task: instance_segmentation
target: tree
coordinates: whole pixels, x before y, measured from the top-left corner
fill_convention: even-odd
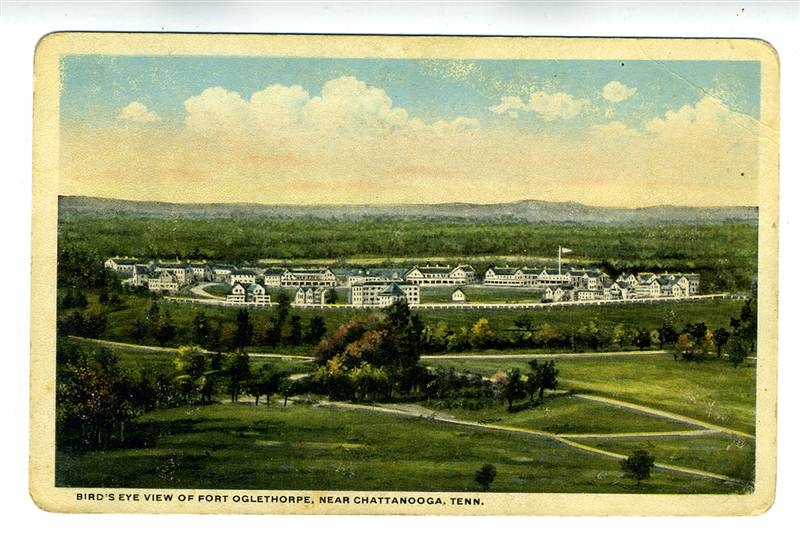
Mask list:
[[[298,315],[294,315],[290,317],[289,326],[289,333],[288,340],[290,345],[295,346],[300,344],[302,340],[302,326],[301,319]]]
[[[748,354],[748,347],[749,343],[739,335],[734,334],[728,342],[730,346],[729,351],[729,357],[734,366],[735,367],[744,362]]]
[[[277,372],[270,366],[265,364],[252,374],[247,383],[247,392],[251,395],[255,397],[255,405],[259,405],[259,400],[261,396],[267,396],[267,405],[269,405],[270,397],[278,391],[278,382],[287,375],[282,372]]]
[[[658,329],[659,337],[659,348],[662,349],[665,343],[670,345],[676,343],[678,337],[678,333],[674,326],[670,323],[665,323]]]
[[[612,340],[621,350],[633,342],[634,334],[628,326],[624,324],[617,324],[613,330],[612,336]]]
[[[469,332],[469,342],[472,347],[479,348],[488,348],[493,346],[495,342],[495,335],[490,326],[487,318],[480,318],[471,328]]]
[[[335,289],[332,288],[326,291],[326,304],[334,305],[334,304],[338,303],[338,295]]]
[[[232,356],[227,369],[229,392],[231,398],[231,402],[237,402],[240,394],[245,388],[250,378],[251,372],[249,361],[249,355],[243,351],[238,351]]]
[[[239,349],[243,349],[250,344],[253,334],[253,328],[248,311],[245,309],[240,309],[237,311],[235,332],[233,339],[234,348]]]
[[[201,348],[194,346],[182,346],[178,348],[174,362],[177,370],[181,374],[174,378],[180,389],[186,394],[194,393],[198,395],[201,403],[209,402],[213,391],[213,377],[216,371],[208,368],[206,357]]]
[[[633,339],[633,344],[637,347],[642,351],[650,346],[651,342],[651,337],[649,332],[645,329],[639,329]]]
[[[326,335],[326,327],[324,319],[320,316],[313,316],[309,321],[309,323],[305,333],[305,340],[307,344],[316,345]]]
[[[543,399],[545,390],[552,390],[558,388],[558,379],[559,371],[555,366],[555,361],[546,361],[541,363],[534,359],[528,363],[532,373],[528,377],[528,382],[532,381],[532,386],[529,388],[537,388],[539,395],[539,400]]]
[[[508,402],[508,411],[513,412],[513,402],[525,395],[525,388],[523,384],[520,371],[518,368],[514,368],[507,373],[507,377],[503,383],[502,382],[501,393],[502,397]]]
[[[481,486],[484,491],[487,491],[495,479],[497,474],[497,471],[494,465],[488,463],[485,464],[476,472],[474,480]]]
[[[676,344],[676,350],[682,355],[684,359],[690,359],[694,356],[695,344],[693,337],[687,332],[679,334]]]
[[[721,355],[723,348],[727,343],[731,336],[730,332],[726,329],[724,327],[720,327],[713,332],[717,353],[717,358],[721,358]]]
[[[176,328],[172,322],[171,317],[168,311],[159,315],[155,323],[153,330],[153,336],[159,344],[162,347],[174,338],[176,332]]]
[[[654,465],[654,457],[646,450],[639,449],[633,452],[633,454],[620,462],[621,466],[626,477],[629,477],[635,480],[638,487],[643,480],[649,479],[651,470]]]
[[[197,345],[206,346],[209,340],[211,329],[208,319],[203,311],[199,311],[195,316],[193,320],[193,340]]]

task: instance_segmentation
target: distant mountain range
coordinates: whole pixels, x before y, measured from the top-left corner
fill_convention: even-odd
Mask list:
[[[551,202],[531,200],[494,204],[445,203],[441,204],[365,205],[272,205],[239,203],[223,204],[187,204],[135,201],[75,196],[60,196],[59,201],[59,214],[77,216],[121,216],[178,219],[207,218],[250,218],[351,220],[364,219],[398,219],[411,218],[435,220],[440,219],[492,222],[510,221],[540,223],[663,225],[668,224],[714,224],[734,222],[758,223],[758,207],[692,207],[658,206],[632,209],[590,206],[572,202]]]

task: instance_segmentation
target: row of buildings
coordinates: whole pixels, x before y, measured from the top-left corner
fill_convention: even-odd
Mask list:
[[[615,300],[649,299],[656,298],[677,298],[698,295],[700,288],[700,275],[691,273],[664,273],[658,274],[646,272],[635,274],[623,273],[614,281],[603,280],[593,285],[572,283],[553,286],[547,286],[544,290],[543,301],[559,302],[564,301]]]
[[[370,269],[292,268],[241,268],[228,263],[154,262],[143,263],[131,258],[109,258],[104,264],[106,268],[121,273],[131,275],[133,286],[153,286],[153,290],[174,290],[194,282],[214,282],[234,285],[238,283],[246,286],[257,283],[270,287],[325,287],[361,285],[374,282],[405,283],[421,286],[460,286],[478,283],[474,268],[468,265],[446,266],[414,266],[410,268],[392,269],[380,268]]]
[[[424,287],[454,287],[451,302],[466,302],[466,296],[461,288],[480,282],[471,265],[443,266],[416,266],[404,269],[373,268],[369,269],[293,268],[259,268],[245,269],[226,263],[157,262],[141,263],[131,258],[111,258],[104,263],[107,269],[130,275],[130,284],[160,291],[177,291],[194,283],[211,282],[228,284],[232,287],[225,300],[233,304],[269,305],[271,301],[266,287],[295,288],[294,304],[299,305],[324,305],[330,302],[331,289],[338,286],[349,288],[348,304],[362,307],[384,307],[401,298],[411,305],[420,304],[420,289]],[[494,287],[527,288],[542,291],[543,300],[550,302],[646,298],[683,297],[699,294],[700,275],[688,273],[624,273],[615,280],[597,268],[568,268],[490,267],[483,276],[483,285]]]

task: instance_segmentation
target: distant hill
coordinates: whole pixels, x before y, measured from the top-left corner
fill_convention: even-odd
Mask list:
[[[609,224],[655,225],[674,224],[715,224],[733,222],[758,223],[758,207],[688,207],[658,206],[632,209],[589,206],[573,202],[551,202],[531,200],[496,204],[476,204],[460,203],[385,205],[312,205],[214,204],[183,204],[159,202],[147,202],[62,195],[59,199],[59,214],[78,216],[126,216],[179,219],[202,218],[229,218],[248,217],[284,219],[328,219],[351,220],[371,218],[396,219],[406,218],[463,220],[486,222],[510,221],[536,223]]]

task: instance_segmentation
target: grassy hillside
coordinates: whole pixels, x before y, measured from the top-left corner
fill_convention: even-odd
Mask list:
[[[506,433],[472,430],[416,418],[405,418],[352,411],[299,406],[263,406],[219,404],[211,406],[178,408],[150,413],[139,419],[131,433],[140,446],[79,454],[62,452],[57,455],[56,483],[60,486],[85,487],[138,487],[333,490],[457,491],[467,492],[480,490],[472,478],[483,463],[495,464],[498,473],[491,491],[548,492],[727,493],[739,491],[737,486],[657,470],[639,489],[623,476],[617,461],[587,454],[547,440]]]

